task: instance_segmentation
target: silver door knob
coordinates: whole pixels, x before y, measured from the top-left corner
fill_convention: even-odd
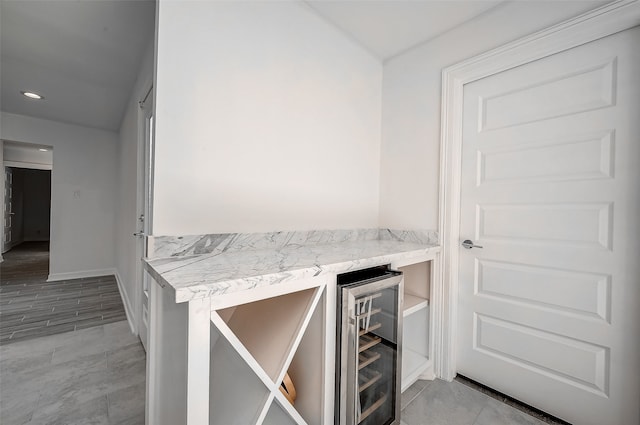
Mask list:
[[[142,231],[137,232],[133,233],[133,235],[139,237],[146,236],[146,234]]]
[[[466,249],[477,248],[483,248],[483,246],[475,245],[473,242],[473,241],[467,239],[462,242],[462,246]]]

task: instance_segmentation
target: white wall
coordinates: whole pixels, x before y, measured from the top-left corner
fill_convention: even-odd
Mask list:
[[[116,133],[1,112],[0,138],[10,141],[16,141],[53,146],[52,196],[51,215],[51,243],[50,278],[55,279],[112,272],[114,265],[114,229],[117,171],[116,153],[118,138]]]
[[[118,278],[128,317],[135,325],[137,316],[135,312],[140,302],[136,285],[139,281],[136,268],[140,260],[140,256],[136,250],[139,239],[132,235],[142,227],[138,219],[141,210],[138,206],[142,203],[138,198],[139,172],[138,174],[139,146],[139,138],[143,137],[140,126],[143,117],[138,101],[142,100],[152,82],[153,76],[153,60],[154,46],[152,42],[148,47],[141,64],[141,68],[130,98],[121,124],[117,156],[118,160],[117,203],[115,235],[116,250],[115,259]]]
[[[50,146],[46,147],[47,151],[43,152],[39,150],[42,146],[26,144],[27,143],[13,143],[9,142],[4,144],[3,150],[5,165],[13,167],[37,169],[48,170],[52,170],[52,151]]]
[[[289,2],[182,2],[159,1],[156,91],[156,140],[154,234],[188,234],[212,232],[297,230],[332,228],[375,227],[378,223],[381,89],[382,67],[379,62],[303,5]]]
[[[562,1],[519,1],[505,3],[473,20],[431,41],[386,62],[384,67],[382,145],[380,204],[380,226],[395,228],[419,228],[436,229],[438,225],[438,203],[441,85],[441,70],[446,67],[580,14],[606,2]]]

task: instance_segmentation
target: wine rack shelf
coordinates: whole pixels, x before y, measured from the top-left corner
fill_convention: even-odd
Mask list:
[[[323,352],[322,327],[323,309],[327,306],[323,287],[317,287],[218,310],[211,313],[210,419],[210,425],[276,425],[315,425],[322,409],[322,374],[307,370],[313,367],[322,370],[322,362],[312,366],[304,358],[317,358],[317,353]],[[280,391],[280,385],[287,372],[296,388],[297,398],[293,406]]]

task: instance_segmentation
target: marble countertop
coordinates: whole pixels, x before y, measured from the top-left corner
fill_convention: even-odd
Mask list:
[[[389,237],[387,233],[376,233],[374,240],[370,234],[362,238],[347,238],[317,241],[313,243],[280,243],[269,249],[208,250],[212,252],[195,254],[193,250],[183,250],[183,254],[146,260],[146,268],[158,283],[164,286],[168,285],[175,290],[175,301],[179,303],[195,299],[211,297],[301,279],[324,275],[330,273],[340,273],[393,262],[409,260],[415,258],[417,262],[426,255],[439,251],[439,247],[433,239],[407,238],[399,238],[396,233]],[[175,243],[176,237],[169,242]],[[210,240],[218,240],[210,236]]]

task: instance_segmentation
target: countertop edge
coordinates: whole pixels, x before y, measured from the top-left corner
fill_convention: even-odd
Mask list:
[[[409,259],[426,255],[439,253],[442,248],[438,245],[431,245],[417,249],[333,263],[316,265],[289,270],[285,270],[261,275],[219,281],[212,284],[198,284],[187,287],[175,288],[157,271],[148,262],[144,260],[145,268],[161,287],[166,288],[167,286],[175,292],[175,302],[180,303],[229,294],[235,294],[260,287],[277,285],[286,282],[323,276],[332,273],[336,274],[397,261],[404,259]],[[421,262],[418,258],[416,262]]]

